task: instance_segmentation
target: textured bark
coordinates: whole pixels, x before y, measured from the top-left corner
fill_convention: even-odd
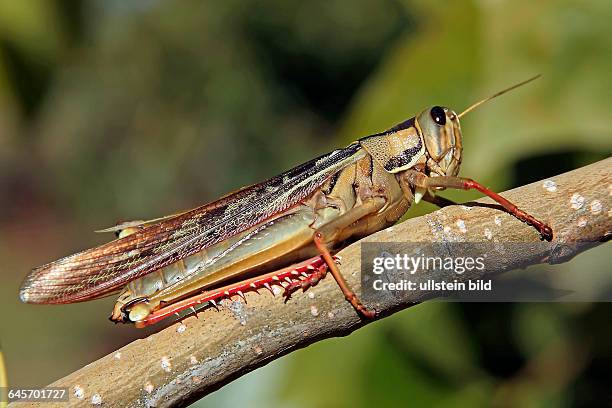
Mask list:
[[[135,341],[53,383],[52,387],[70,387],[70,405],[91,406],[92,400],[110,407],[154,406],[159,407],[187,405],[250,371],[294,350],[326,338],[346,335],[368,323],[360,318],[344,299],[330,275],[305,294],[297,291],[287,303],[265,291],[247,294],[248,303],[225,301],[219,312],[210,309],[164,329],[144,339]],[[421,217],[410,219],[389,229],[377,233],[342,250],[341,270],[351,287],[360,292],[360,242],[495,242],[502,247],[513,242],[535,243],[529,251],[508,251],[502,268],[488,273],[514,269],[519,264],[555,263],[567,260],[588,247],[570,245],[578,241],[596,244],[607,241],[611,235],[612,157],[600,162],[542,181],[508,191],[501,194],[528,212],[548,223],[553,228],[554,238],[551,245],[540,245],[540,236],[535,230],[492,205],[451,206]],[[375,305],[382,318],[425,299],[417,297],[399,300],[391,297]],[[75,389],[82,393],[82,399],[75,398]],[[476,202],[491,204],[491,200],[485,199]],[[58,403],[57,407],[67,407],[66,403]]]

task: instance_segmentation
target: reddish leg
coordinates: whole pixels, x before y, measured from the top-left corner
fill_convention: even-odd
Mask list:
[[[215,307],[218,301],[237,295],[245,299],[244,293],[262,288],[266,288],[274,294],[271,286],[276,284],[285,288],[295,283],[301,284],[301,282],[309,280],[313,274],[322,276],[317,281],[324,276],[327,268],[326,261],[319,256],[278,271],[258,276],[254,278],[220,288],[209,290],[180,301],[165,306],[151,313],[144,319],[135,323],[136,327],[143,327],[151,325],[187,309],[195,310],[196,307],[207,303]]]
[[[285,298],[285,303],[291,298],[291,294],[301,288],[304,292],[310,287],[316,286],[320,280],[326,276],[328,268],[327,264],[324,263],[317,268],[312,267],[311,273],[307,275],[308,274],[303,274],[301,279],[292,281],[291,283],[286,286],[283,295]],[[338,263],[338,258],[334,256],[334,261]]]
[[[498,194],[483,186],[474,180],[467,178],[445,176],[443,177],[428,177],[422,173],[413,172],[408,175],[408,182],[416,186],[421,187],[426,189],[439,187],[446,188],[451,188],[468,190],[473,189],[477,190],[486,195],[504,207],[507,211],[520,220],[534,227],[539,231],[543,238],[548,241],[552,241],[553,233],[551,227],[522,210],[512,203]]]
[[[327,248],[324,243],[323,235],[320,231],[316,231],[314,238],[314,242],[322,257],[326,262],[330,272],[338,284],[346,299],[359,313],[368,318],[373,318],[376,316],[376,312],[365,307],[360,301],[357,296],[348,286]]]

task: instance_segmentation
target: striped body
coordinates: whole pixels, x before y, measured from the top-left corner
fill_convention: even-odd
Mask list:
[[[414,168],[428,176],[456,175],[461,161],[461,134],[456,114],[444,108],[435,107],[384,132],[362,138],[346,147],[318,157],[261,183],[246,187],[201,207],[176,215],[149,221],[126,223],[108,230],[119,232],[119,239],[34,269],[26,279],[20,292],[21,300],[31,303],[70,303],[97,298],[122,290],[110,319],[116,321],[130,321],[138,324],[157,311],[192,296],[309,258],[317,254],[313,239],[316,232],[325,238],[324,246],[336,250],[347,243],[394,224],[424,192],[402,183],[402,173]],[[449,118],[441,125],[433,123],[433,110]]]

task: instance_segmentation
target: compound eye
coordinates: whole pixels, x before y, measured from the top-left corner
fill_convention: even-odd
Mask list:
[[[432,119],[437,125],[444,126],[446,122],[446,114],[443,108],[439,106],[434,106],[430,111],[430,115]]]

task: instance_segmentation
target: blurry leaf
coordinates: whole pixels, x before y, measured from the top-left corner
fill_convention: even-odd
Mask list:
[[[400,314],[395,315],[387,320],[386,324],[389,329],[401,334],[407,349],[423,358],[427,359],[431,365],[437,368],[441,374],[459,381],[479,375],[474,347],[478,346],[473,344],[469,334],[463,326],[461,317],[452,303],[434,301],[413,307]]]
[[[438,3],[431,3],[418,9],[419,13],[416,17],[417,31],[412,35],[408,35],[398,41],[377,70],[361,89],[345,119],[345,125],[340,133],[346,144],[359,137],[383,130],[418,113],[429,105],[438,104],[453,106],[462,101],[466,93],[479,78],[480,68],[478,64],[478,28],[479,14],[472,2],[446,2],[444,7],[440,7]]]
[[[577,3],[569,1],[544,1],[536,4],[523,0],[494,2],[483,8],[484,40],[483,64],[487,69],[479,87],[479,96],[485,96],[499,89],[536,73],[544,75],[540,80],[495,101],[466,118],[465,156],[463,167],[464,173],[486,178],[520,158],[564,148],[593,149],[612,149],[612,131],[608,122],[602,119],[612,107],[609,96],[612,91],[612,82],[603,80],[612,69],[612,56],[608,51],[612,45],[612,33],[609,29],[609,22],[612,17],[609,2],[596,0]]]
[[[540,352],[552,343],[564,338],[567,336],[567,328],[564,323],[555,304],[541,304],[529,303],[517,305],[514,325],[515,327],[514,332],[519,345],[527,356],[532,356]]]
[[[22,49],[34,59],[50,60],[54,58],[61,45],[60,39],[62,34],[59,28],[58,17],[53,1],[43,0],[31,0],[27,1],[0,1],[0,36]]]
[[[362,329],[346,338],[338,338],[328,339],[311,345],[305,349],[296,351],[285,358],[288,364],[284,380],[280,387],[276,385],[282,396],[283,405],[287,404],[306,407],[319,406],[353,406],[359,399],[364,387],[371,378],[371,373],[366,371],[368,356],[376,353],[377,339],[376,330],[373,324]]]

